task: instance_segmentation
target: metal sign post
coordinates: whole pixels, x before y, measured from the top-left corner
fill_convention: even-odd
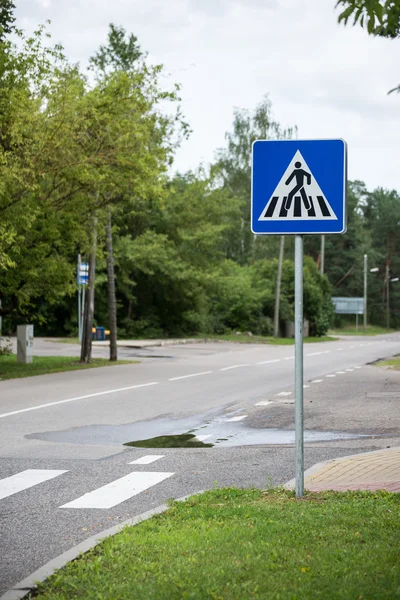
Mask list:
[[[343,139],[327,140],[258,140],[253,143],[252,164],[252,184],[251,229],[255,235],[295,235],[295,449],[296,497],[304,496],[304,417],[303,386],[303,235],[310,234],[324,235],[345,233],[347,221],[347,146]],[[324,269],[322,255],[321,273]]]
[[[296,471],[296,496],[300,497],[304,495],[304,410],[303,387],[303,237],[296,234],[295,241],[295,439],[296,457],[295,461]]]

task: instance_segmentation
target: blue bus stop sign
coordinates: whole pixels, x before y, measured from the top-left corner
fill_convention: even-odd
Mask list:
[[[252,160],[252,194],[251,225],[253,233],[270,235],[335,234],[345,233],[347,224],[346,188],[347,184],[347,143],[339,138],[331,140],[293,140],[255,141],[253,145]]]

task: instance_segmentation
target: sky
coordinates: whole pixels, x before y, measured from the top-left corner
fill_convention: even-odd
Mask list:
[[[212,162],[217,149],[225,146],[225,133],[231,130],[234,108],[242,108],[253,111],[267,93],[272,103],[273,116],[283,127],[297,125],[299,139],[342,138],[348,142],[350,179],[364,181],[369,189],[379,187],[400,191],[400,94],[387,95],[388,90],[400,83],[400,40],[373,38],[359,27],[344,26],[337,23],[336,0],[194,0],[16,0],[17,26],[28,33],[49,19],[53,42],[62,44],[69,59],[85,67],[88,59],[106,41],[109,23],[113,23],[136,35],[142,48],[149,53],[149,62],[165,64],[163,83],[168,86],[175,82],[181,83],[182,111],[193,132],[176,154],[175,169],[183,172]]]

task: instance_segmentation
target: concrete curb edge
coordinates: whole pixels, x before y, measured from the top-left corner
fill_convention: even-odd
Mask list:
[[[44,565],[13,586],[13,588],[5,592],[0,598],[0,600],[22,600],[27,594],[35,589],[37,582],[42,582],[53,574],[55,571],[60,569],[80,555],[87,552],[99,544],[106,538],[115,535],[127,526],[131,526],[136,525],[158,514],[165,512],[168,508],[168,504],[163,504],[155,508],[140,514],[92,536],[49,561]],[[192,496],[203,493],[203,489],[175,500],[179,502],[183,501]]]

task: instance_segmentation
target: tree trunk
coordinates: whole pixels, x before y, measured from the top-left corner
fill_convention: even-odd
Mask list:
[[[94,312],[95,273],[97,238],[97,221],[96,217],[92,217],[92,251],[89,257],[89,269],[88,288],[85,300],[85,310],[82,337],[81,354],[80,361],[86,363],[91,362],[92,346],[92,332]]]
[[[108,209],[106,231],[107,264],[108,292],[108,310],[110,334],[110,361],[117,361],[117,316],[116,305],[115,282],[112,236],[112,228],[111,211]]]

